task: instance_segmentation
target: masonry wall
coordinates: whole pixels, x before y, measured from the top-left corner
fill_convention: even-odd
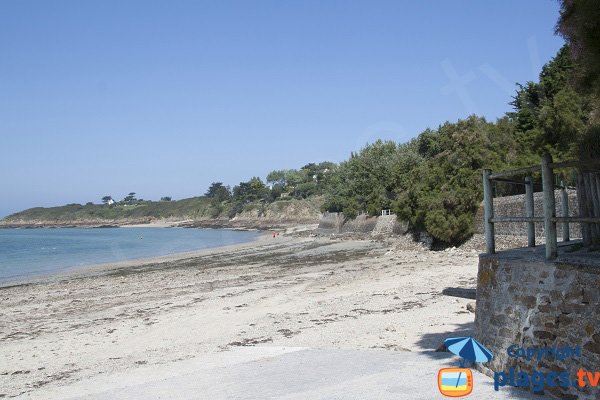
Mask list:
[[[501,217],[516,216],[521,217],[526,215],[525,208],[525,195],[510,196],[494,198],[494,216]],[[527,223],[503,223],[495,224],[495,233],[499,235],[522,236],[527,236]],[[567,190],[569,202],[569,216],[575,216],[579,215],[577,195],[575,190]],[[539,217],[543,217],[543,192],[538,192],[534,194],[534,216]],[[483,217],[483,203],[479,209],[475,217],[475,229],[476,233],[484,233]],[[562,216],[562,198],[560,190],[555,190],[555,203],[557,216]],[[569,230],[571,238],[581,238],[581,230],[579,224],[572,223]],[[535,223],[536,238],[540,238],[545,237],[543,223]],[[557,224],[557,235],[562,238],[562,223]]]
[[[325,212],[321,217],[317,230],[320,233],[326,234],[337,233],[341,233],[341,228],[344,222],[344,217],[342,213],[335,213]]]
[[[360,234],[365,234],[375,236],[387,236],[395,234],[403,234],[407,232],[408,228],[408,224],[399,222],[395,214],[374,217],[363,214],[358,216],[354,219],[346,221],[343,213],[332,213],[326,212],[321,217],[317,232],[321,234],[355,233]]]
[[[530,252],[542,250],[523,249],[513,250],[495,255],[481,255],[479,263],[475,332],[476,337],[494,353],[493,360],[483,366],[493,371],[508,371],[510,367],[527,372],[538,371],[546,373],[568,371],[572,379],[579,368],[592,372],[600,371],[600,266],[584,266],[568,262],[546,263]],[[516,359],[507,355],[507,348],[513,344],[526,347],[582,345],[582,357],[576,361],[544,360],[540,362],[533,360]],[[545,391],[566,399],[600,399],[600,386],[595,389],[574,387],[566,389],[557,387]]]
[[[371,217],[367,215],[363,214],[358,216],[354,219],[346,221],[341,228],[341,233],[363,233],[367,234],[372,232],[375,227],[377,223],[378,219],[377,217]]]
[[[407,233],[409,227],[407,223],[398,221],[397,217],[394,213],[389,215],[384,215],[377,217],[377,223],[371,233],[372,236],[387,236],[393,234],[403,234]]]

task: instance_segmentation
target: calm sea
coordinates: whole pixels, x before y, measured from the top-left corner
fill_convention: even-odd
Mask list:
[[[23,281],[27,279],[97,264],[166,255],[247,242],[257,238],[259,232],[238,231],[219,229],[151,228],[108,228],[96,229],[74,228],[61,228],[59,229],[0,229],[0,284],[16,281]]]

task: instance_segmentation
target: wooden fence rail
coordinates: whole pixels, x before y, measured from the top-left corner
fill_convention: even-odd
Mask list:
[[[556,223],[562,223],[563,241],[569,241],[569,223],[580,223],[582,227],[583,244],[587,247],[600,242],[600,159],[581,161],[573,160],[554,164],[550,155],[543,155],[540,166],[532,166],[510,171],[505,171],[493,173],[487,168],[483,172],[484,212],[484,222],[486,242],[486,252],[495,254],[495,242],[494,223],[521,222],[528,224],[528,247],[535,247],[535,222],[544,222],[545,242],[546,258],[550,260],[557,257],[557,234]],[[493,203],[493,181],[507,182],[514,184],[525,185],[525,205],[526,215],[521,217],[495,217]],[[569,217],[569,209],[568,198],[565,184],[561,182],[560,186],[561,190],[561,217],[556,217],[554,173],[555,169],[573,167],[578,169],[576,182],[579,207],[579,217]],[[535,217],[534,212],[534,184],[531,176],[526,176],[523,182],[507,179],[507,177],[521,176],[527,173],[541,171],[543,198],[543,216]]]

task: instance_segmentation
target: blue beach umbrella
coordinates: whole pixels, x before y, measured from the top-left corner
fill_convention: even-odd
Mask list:
[[[455,338],[447,338],[444,343],[448,350],[454,354],[459,356],[466,360],[478,362],[488,362],[493,358],[493,354],[478,341],[471,337],[457,337]]]

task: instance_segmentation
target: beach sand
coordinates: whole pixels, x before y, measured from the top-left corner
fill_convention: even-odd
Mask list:
[[[396,240],[343,240],[318,237],[267,234],[256,242],[162,259],[91,268],[74,275],[53,278],[46,281],[0,288],[0,397],[43,398],[46,391],[99,375],[131,371],[215,354],[246,346],[285,346],[318,349],[381,349],[419,352],[436,350],[446,336],[465,335],[471,333],[474,315],[466,310],[467,299],[444,296],[441,291],[447,287],[476,288],[477,252],[459,250],[435,252],[419,249],[409,250]]]

